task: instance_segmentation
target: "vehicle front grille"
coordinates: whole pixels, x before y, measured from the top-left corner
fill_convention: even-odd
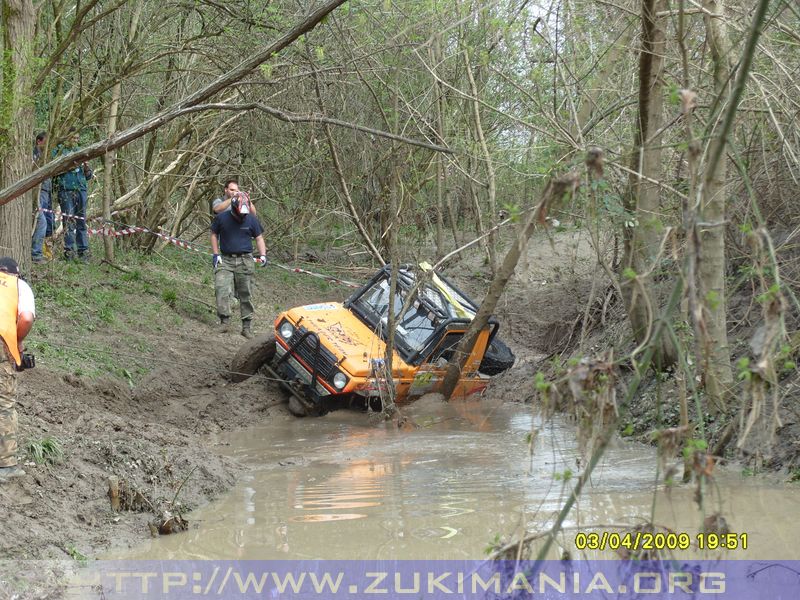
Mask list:
[[[292,353],[298,356],[310,369],[314,368],[315,357],[318,360],[316,365],[317,375],[323,379],[330,380],[335,373],[337,360],[335,356],[320,343],[320,349],[318,355],[316,350],[317,340],[315,336],[311,335],[307,337],[297,346],[295,346],[300,338],[308,331],[304,327],[298,327],[294,332],[288,343]]]

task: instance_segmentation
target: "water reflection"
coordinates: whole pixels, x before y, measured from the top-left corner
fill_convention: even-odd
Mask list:
[[[230,436],[230,452],[254,468],[227,497],[189,516],[198,526],[185,534],[160,538],[123,555],[132,558],[482,558],[484,549],[498,535],[509,536],[551,525],[573,485],[568,473],[578,473],[579,454],[572,425],[552,422],[539,433],[533,455],[529,455],[526,436],[535,422],[529,407],[474,402],[412,405],[408,411],[422,427],[410,432],[400,432],[386,424],[368,424],[365,415],[341,411],[322,418],[284,421]],[[567,532],[559,540],[564,549],[572,549],[575,532],[594,526],[632,525],[651,519],[656,460],[650,447],[621,443],[611,449],[566,522]],[[800,510],[800,498],[788,487],[748,484],[735,475],[721,478],[714,506],[730,516],[731,531],[747,529],[751,545],[746,558],[799,558],[795,541],[800,535],[800,524],[779,517]],[[681,531],[697,532],[704,515],[697,509],[691,488],[682,487],[655,495],[655,521]]]
[[[368,515],[364,514],[358,514],[339,513],[335,514],[302,515],[290,518],[290,521],[295,523],[304,522],[327,522],[349,520],[364,518]]]

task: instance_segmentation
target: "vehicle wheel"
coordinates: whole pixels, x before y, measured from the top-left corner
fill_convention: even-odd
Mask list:
[[[297,417],[304,417],[309,416],[309,412],[306,406],[303,405],[294,395],[290,395],[288,406],[288,409],[291,414]]]
[[[297,417],[320,417],[326,415],[329,411],[327,407],[322,403],[316,405],[306,400],[301,399],[293,393],[289,396],[288,409],[291,414]]]
[[[479,372],[491,376],[497,375],[507,370],[513,366],[515,361],[515,356],[508,346],[498,338],[496,336],[489,346],[479,367]]]
[[[232,359],[230,369],[230,379],[234,382],[239,382],[243,381],[256,373],[263,365],[272,360],[276,352],[276,339],[274,333],[258,335],[240,347]]]

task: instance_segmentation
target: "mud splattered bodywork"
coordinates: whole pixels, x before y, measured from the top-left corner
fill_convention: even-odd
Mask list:
[[[381,397],[386,388],[388,375],[383,367],[386,350],[390,271],[386,266],[344,303],[322,303],[293,308],[279,315],[275,322],[276,351],[272,366],[281,378],[300,389],[307,400],[322,412],[346,402]],[[395,400],[400,401],[437,390],[443,379],[446,366],[478,307],[459,290],[425,265],[416,272],[409,267],[399,269],[394,308],[397,325],[393,348],[392,371]],[[493,318],[481,334],[467,361],[457,393],[466,395],[484,389],[490,376],[498,372],[496,366],[486,374],[487,351],[492,352],[501,342],[497,339],[498,323]],[[503,370],[513,365],[513,355],[508,350]]]

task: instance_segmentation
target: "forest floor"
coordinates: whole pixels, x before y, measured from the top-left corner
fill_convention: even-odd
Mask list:
[[[0,558],[78,559],[140,542],[169,517],[208,502],[231,488],[244,468],[215,450],[219,435],[272,419],[291,419],[280,392],[259,376],[234,385],[225,377],[231,356],[244,341],[237,333],[217,334],[211,274],[205,256],[170,248],[151,257],[121,252],[116,261],[124,270],[97,261],[85,266],[58,261],[36,266],[29,279],[37,296],[38,319],[27,346],[37,357],[37,368],[19,374],[20,455],[28,476],[0,486],[0,504],[6,508],[0,545]],[[560,353],[582,347],[585,355],[599,353],[614,345],[620,355],[630,346],[621,306],[596,268],[594,253],[584,234],[572,230],[536,236],[497,310],[502,336],[519,357],[513,369],[495,379],[485,393],[513,402],[535,399],[534,374],[558,368]],[[256,273],[256,332],[268,330],[276,313],[294,305],[347,298],[349,288],[270,267]],[[474,299],[480,299],[490,280],[482,256],[477,251],[444,270]],[[653,383],[648,383],[622,434],[646,437],[664,413],[654,401]],[[122,504],[131,510],[112,512],[107,492],[111,475],[122,481]],[[34,454],[52,439],[59,443],[51,464],[37,464]],[[338,273],[349,280],[362,281],[372,272],[367,268]],[[783,453],[787,464],[797,460],[788,446]],[[589,326],[583,338],[580,330],[585,318]],[[325,267],[311,264],[308,268],[319,272]]]

